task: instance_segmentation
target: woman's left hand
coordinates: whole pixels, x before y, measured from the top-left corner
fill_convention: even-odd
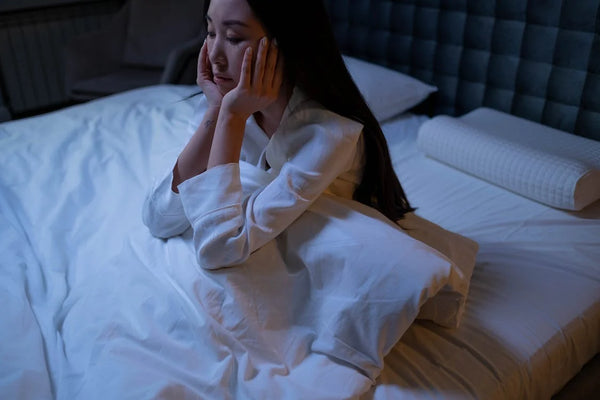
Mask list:
[[[264,109],[277,99],[283,80],[283,61],[279,55],[279,51],[276,45],[264,36],[259,43],[258,52],[254,66],[252,66],[253,52],[252,48],[248,47],[245,51],[241,69],[240,79],[238,85],[224,96],[221,109],[245,118],[256,112]]]

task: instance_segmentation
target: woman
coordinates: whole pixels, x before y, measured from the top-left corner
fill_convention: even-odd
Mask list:
[[[408,212],[413,211],[393,170],[385,140],[380,127],[346,69],[321,0],[268,1],[264,0],[213,0],[206,3],[207,37],[199,54],[197,83],[205,94],[208,106],[200,125],[178,158],[174,168],[147,198],[144,208],[144,221],[153,235],[164,238],[180,234],[191,226],[199,264],[205,268],[217,268],[241,263],[253,252],[281,233],[324,192],[347,198],[352,198],[377,209],[394,222]],[[269,172],[273,178],[268,184],[250,192],[240,184],[240,161],[244,161]]]

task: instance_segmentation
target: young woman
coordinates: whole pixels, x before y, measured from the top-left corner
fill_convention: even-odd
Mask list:
[[[199,264],[205,268],[217,268],[241,263],[253,252],[281,233],[323,193],[352,198],[377,209],[394,222],[412,209],[393,170],[385,140],[380,127],[348,73],[336,43],[325,8],[321,0],[213,0],[206,3],[207,38],[200,51],[197,82],[206,97],[208,107],[198,128],[178,158],[173,169],[148,197],[144,206],[144,221],[153,235],[164,238],[179,235],[191,226]],[[273,178],[268,184],[250,192],[242,186],[240,178],[240,160],[269,172]]]

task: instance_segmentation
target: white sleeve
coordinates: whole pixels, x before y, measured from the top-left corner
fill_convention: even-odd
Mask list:
[[[305,211],[314,200],[341,174],[348,168],[355,154],[358,140],[362,131],[362,125],[320,109],[321,115],[312,115],[310,119],[315,123],[302,124],[286,134],[291,140],[277,152],[286,159],[277,175],[269,184],[249,194],[244,194],[241,182],[239,164],[229,164],[217,166],[180,184],[178,188],[185,213],[192,226],[198,261],[203,268],[212,269],[238,264],[246,260],[250,254],[277,236]]]
[[[143,222],[149,229],[152,235],[161,238],[167,238],[181,234],[191,226],[185,214],[179,194],[173,192],[171,188],[173,178],[172,169],[152,190],[145,199],[142,215]]]

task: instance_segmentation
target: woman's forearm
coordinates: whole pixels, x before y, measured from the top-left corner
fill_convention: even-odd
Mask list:
[[[219,107],[212,107],[207,109],[201,123],[192,137],[179,156],[173,170],[172,190],[178,194],[177,186],[181,183],[203,172],[207,169],[208,160],[211,149],[217,121],[219,114]]]
[[[247,118],[234,113],[230,113],[227,109],[223,109],[220,114],[216,124],[215,131],[207,165],[207,168],[230,163],[238,163],[239,161],[245,128]]]

